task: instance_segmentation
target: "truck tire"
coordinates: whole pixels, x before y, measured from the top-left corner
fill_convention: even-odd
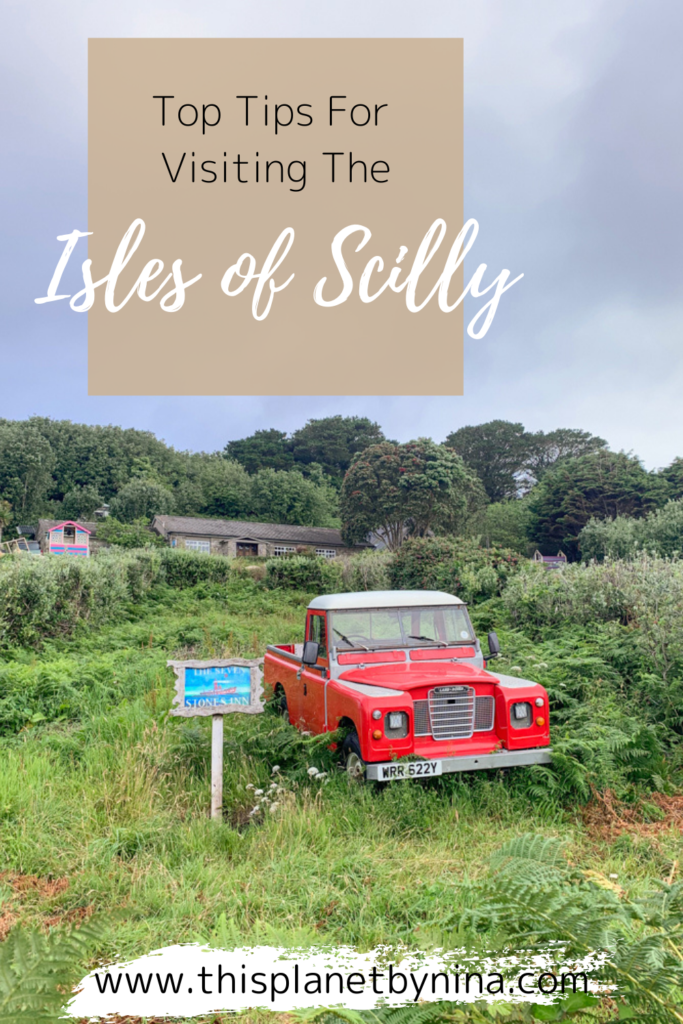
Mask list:
[[[345,738],[342,745],[342,763],[349,779],[355,781],[364,781],[366,767],[362,757],[360,745],[358,736],[356,732],[351,732]]]
[[[269,704],[269,708],[270,712],[282,718],[289,723],[288,707],[286,694],[284,689],[280,683],[275,685],[272,700]]]

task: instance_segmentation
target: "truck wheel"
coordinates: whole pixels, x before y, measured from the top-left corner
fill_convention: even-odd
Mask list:
[[[282,717],[285,721],[289,722],[289,718],[287,700],[286,694],[283,688],[279,685],[277,686],[275,696],[275,708],[278,716]]]
[[[348,778],[354,781],[364,781],[366,767],[362,758],[359,740],[356,732],[352,732],[347,735],[344,740],[342,746],[342,762],[345,768]]]

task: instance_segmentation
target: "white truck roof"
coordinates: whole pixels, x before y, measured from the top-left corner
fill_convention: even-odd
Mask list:
[[[451,594],[437,591],[420,590],[410,591],[396,590],[394,591],[364,591],[320,596],[311,601],[308,608],[316,610],[345,610],[412,607],[443,605],[464,605],[463,601]]]

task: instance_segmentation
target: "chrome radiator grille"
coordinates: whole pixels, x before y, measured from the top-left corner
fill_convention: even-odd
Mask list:
[[[436,739],[468,738],[476,731],[491,731],[494,726],[495,702],[493,696],[478,696],[474,698],[474,718],[472,723],[472,701],[473,691],[468,687],[432,689],[429,699],[415,700],[413,705],[414,717],[414,737],[432,736]],[[458,701],[454,704],[443,703],[454,698]],[[432,733],[432,721],[437,726]],[[437,694],[436,701],[432,700],[432,694]]]
[[[429,693],[428,698],[430,719],[433,738],[437,740],[468,738],[472,736],[474,729],[474,715],[475,707],[474,688],[467,686],[447,686],[432,689]]]
[[[477,696],[475,702],[475,712],[474,731],[492,731],[494,723],[494,696]]]

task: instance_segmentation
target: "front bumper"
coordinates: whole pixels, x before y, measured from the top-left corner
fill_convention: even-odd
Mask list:
[[[467,771],[503,768],[539,764],[548,764],[552,762],[551,747],[543,747],[512,751],[500,751],[488,754],[450,757],[440,759],[442,774]],[[379,764],[368,763],[366,767],[366,779],[378,781],[380,768]]]

